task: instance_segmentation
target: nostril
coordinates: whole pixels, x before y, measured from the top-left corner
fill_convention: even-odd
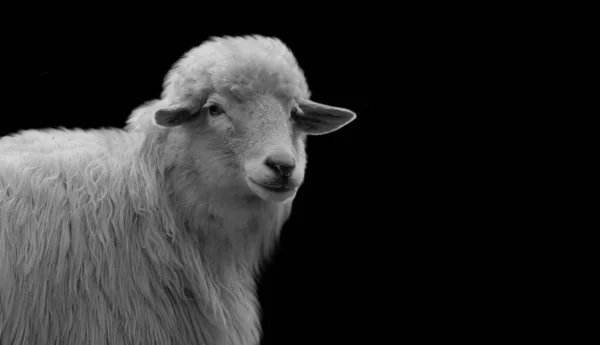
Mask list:
[[[266,165],[272,170],[276,173],[284,177],[290,177],[295,167],[295,164],[291,162],[286,162],[273,159],[269,157],[266,161]]]

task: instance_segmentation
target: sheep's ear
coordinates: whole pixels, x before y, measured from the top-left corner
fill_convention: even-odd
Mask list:
[[[337,130],[351,122],[356,118],[356,114],[348,109],[331,106],[314,102],[309,100],[298,102],[301,111],[297,113],[294,119],[301,130],[310,135],[321,135],[330,133]]]
[[[165,107],[160,108],[155,112],[154,117],[155,123],[160,126],[165,127],[176,127],[189,120],[197,113],[200,107],[187,104],[179,103],[171,104]]]

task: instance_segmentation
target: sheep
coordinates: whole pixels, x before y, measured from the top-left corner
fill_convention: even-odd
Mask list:
[[[333,133],[357,118],[353,111],[312,101],[305,77],[290,49],[279,38],[256,35],[212,37],[185,53],[165,76],[161,98],[148,101],[132,111],[123,128],[25,130],[0,138],[0,344],[231,344],[258,344],[261,334],[256,286],[261,261],[268,257],[291,211],[292,203],[305,178],[307,136]]]

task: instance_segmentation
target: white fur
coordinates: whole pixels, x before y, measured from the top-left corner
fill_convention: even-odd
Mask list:
[[[289,114],[291,108],[308,103],[318,117],[326,107],[309,101],[307,84],[290,51],[277,39],[256,37],[215,38],[188,53],[167,76],[162,99],[148,102],[132,112],[126,129],[79,130],[53,129],[24,131],[0,139],[0,344],[187,344],[242,345],[257,344],[260,337],[259,313],[255,291],[255,278],[261,258],[268,254],[291,211],[291,203],[303,179],[306,162],[304,149],[305,133],[294,125]],[[266,157],[283,152],[297,163],[290,181],[296,188],[288,194],[272,193],[248,180],[268,181],[273,175],[263,164]],[[355,119],[352,112],[338,108],[325,129],[338,128]],[[210,117],[205,110],[209,102],[220,102],[228,115]],[[307,117],[305,128],[313,130],[322,124]]]

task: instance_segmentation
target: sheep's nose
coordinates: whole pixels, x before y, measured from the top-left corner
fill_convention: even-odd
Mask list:
[[[270,156],[266,159],[265,164],[267,166],[274,172],[279,175],[286,178],[291,176],[293,171],[295,167],[295,163],[294,159],[291,155],[285,154],[278,154]]]

